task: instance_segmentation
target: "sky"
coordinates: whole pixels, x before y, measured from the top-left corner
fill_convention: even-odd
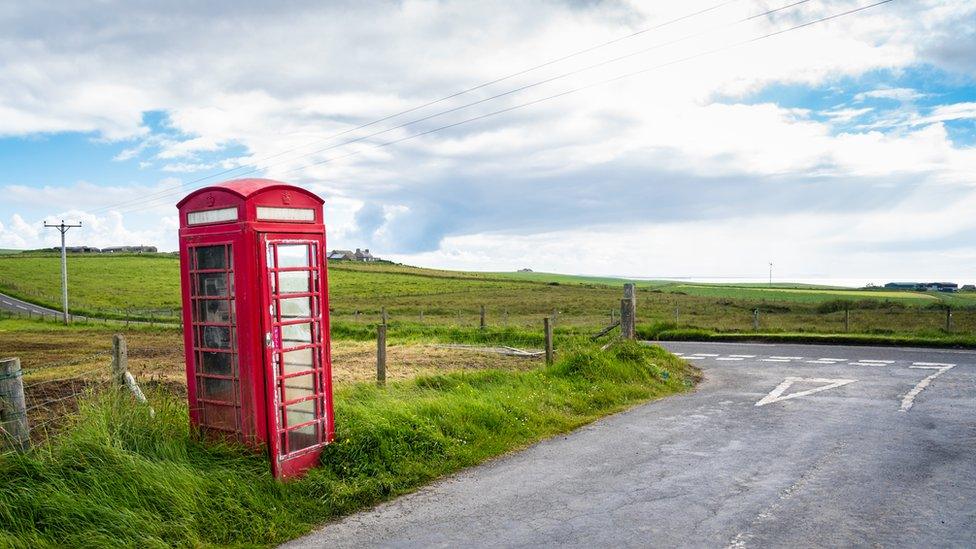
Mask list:
[[[308,188],[324,198],[329,248],[367,248],[380,257],[415,265],[470,270],[516,270],[638,277],[764,279],[772,261],[776,279],[865,281],[930,280],[976,282],[976,2],[899,0],[803,27],[874,1],[556,1],[467,2],[445,1],[266,2],[10,2],[0,5],[0,249],[56,246],[59,232],[43,228],[43,221],[82,221],[68,236],[69,245],[153,245],[169,251],[178,248],[177,200],[196,188],[237,177],[268,177]]]

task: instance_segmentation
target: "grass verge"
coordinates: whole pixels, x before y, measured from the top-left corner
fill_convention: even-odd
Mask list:
[[[326,449],[321,466],[299,481],[279,484],[268,475],[266,460],[236,446],[200,444],[188,429],[186,404],[157,394],[155,420],[120,394],[94,396],[84,403],[72,426],[50,444],[23,455],[5,454],[0,457],[0,546],[25,547],[70,546],[268,546],[302,535],[318,524],[410,491],[431,480],[576,427],[640,402],[679,392],[692,386],[696,374],[689,366],[659,348],[621,342],[602,352],[592,345],[567,349],[554,366],[527,371],[488,370],[421,377],[380,388],[367,384],[351,385],[336,392],[337,441]]]
[[[716,341],[739,342],[818,344],[831,345],[856,345],[905,346],[971,349],[976,348],[976,335],[938,333],[924,334],[850,334],[774,332],[770,333],[726,333],[697,328],[681,328],[669,327],[665,324],[638,327],[638,337],[646,340],[669,341]]]

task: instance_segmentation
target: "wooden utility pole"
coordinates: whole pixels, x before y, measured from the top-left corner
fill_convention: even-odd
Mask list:
[[[78,224],[66,224],[63,219],[60,224],[54,224],[44,223],[44,227],[49,228],[57,228],[61,234],[61,275],[64,324],[70,324],[70,318],[68,310],[67,270],[66,261],[66,246],[65,242],[66,232],[71,228],[80,228],[82,225],[80,221]]]
[[[550,317],[544,317],[545,350],[546,364],[549,365],[553,364],[554,360],[553,339],[553,326]]]
[[[377,352],[376,375],[376,379],[377,385],[384,385],[386,380],[386,342],[387,326],[384,324],[377,327]]]
[[[28,450],[30,445],[28,421],[27,417],[21,367],[19,358],[1,358],[0,363],[0,446],[22,452]]]

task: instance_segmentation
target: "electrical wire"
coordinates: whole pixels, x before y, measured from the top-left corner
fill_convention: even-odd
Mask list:
[[[437,132],[474,122],[527,107],[614,82],[696,59],[702,57],[770,38],[828,21],[836,19],[889,3],[895,0],[883,0],[779,30],[663,63],[603,80],[597,82],[501,109],[442,126],[378,144],[366,149],[357,150],[346,154],[317,161],[285,172],[287,174],[357,155],[369,150],[380,149]],[[143,207],[119,210],[123,213],[138,211],[154,207],[158,204],[148,204]]]
[[[533,72],[538,70],[612,45],[716,10],[742,0],[727,0],[703,9],[675,18],[593,46],[588,47],[548,61],[450,94],[434,100],[373,120],[301,146],[291,148],[263,158],[255,162],[264,162],[325,141],[329,141],[348,134],[449,100],[507,80]],[[246,166],[238,166],[192,180],[181,185],[181,192],[186,186],[233,173]],[[108,210],[153,196],[171,191],[159,191],[146,196],[112,205],[100,207],[90,211],[94,213]],[[233,174],[235,178],[258,170],[251,170],[244,173]]]

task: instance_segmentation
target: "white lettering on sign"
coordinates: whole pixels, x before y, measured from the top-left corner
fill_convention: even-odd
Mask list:
[[[310,222],[315,220],[315,210],[308,208],[289,208],[277,207],[257,206],[257,217],[259,220],[282,221],[301,221]]]
[[[230,208],[225,208],[212,210],[189,212],[187,215],[187,225],[194,225],[230,221],[236,221],[238,218],[238,210],[235,206]]]
[[[856,382],[858,380],[846,379],[802,378],[797,377],[787,377],[784,381],[775,388],[766,396],[754,404],[757,407],[781,401],[808,395]],[[788,394],[784,396],[783,393],[796,382],[815,383],[820,383],[825,385],[811,389]]]

